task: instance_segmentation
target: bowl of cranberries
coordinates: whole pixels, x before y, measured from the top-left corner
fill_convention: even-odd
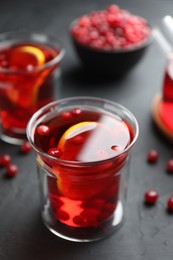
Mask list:
[[[83,64],[87,68],[94,73],[98,72],[100,76],[106,75],[117,76],[125,75],[128,72],[140,61],[152,41],[152,30],[147,21],[143,18],[121,9],[116,5],[109,5],[106,10],[95,11],[81,16],[72,22],[70,28],[70,33],[74,47]]]

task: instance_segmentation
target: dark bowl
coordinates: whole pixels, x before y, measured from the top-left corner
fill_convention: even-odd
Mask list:
[[[70,33],[72,41],[74,48],[80,59],[85,68],[93,73],[96,73],[101,76],[110,76],[117,77],[122,76],[126,74],[135,67],[135,66],[142,58],[146,52],[153,39],[152,31],[151,29],[151,33],[149,37],[144,41],[140,43],[133,45],[133,47],[124,49],[110,50],[100,50],[89,47],[81,44],[73,37],[71,33]],[[71,25],[70,28],[72,28],[76,22],[75,20]]]

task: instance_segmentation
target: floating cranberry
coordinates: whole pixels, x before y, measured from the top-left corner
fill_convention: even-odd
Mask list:
[[[54,157],[59,158],[62,156],[62,151],[59,149],[55,147],[54,148],[50,148],[48,151],[48,153],[49,155]]]
[[[37,132],[40,136],[44,136],[49,134],[50,132],[50,128],[48,126],[44,125],[41,125],[37,127]]]
[[[71,139],[72,143],[77,145],[78,143],[79,145],[84,143],[85,141],[85,137],[81,135],[76,135],[78,136],[75,136]]]
[[[28,141],[24,141],[26,142],[23,142],[20,148],[21,148],[21,152],[25,154],[28,154],[32,149],[32,147]]]
[[[167,201],[167,208],[169,211],[173,212],[173,197],[170,197]]]
[[[63,119],[68,119],[72,118],[72,113],[68,111],[64,111],[61,116]]]
[[[0,158],[0,166],[5,167],[9,165],[11,161],[11,156],[7,154],[3,154],[5,155],[1,155]]]
[[[81,115],[82,111],[80,108],[75,108],[77,109],[73,109],[72,112],[74,115]]]
[[[154,150],[150,150],[147,154],[147,161],[150,163],[156,163],[158,161],[159,155],[158,151],[153,149]]]
[[[155,201],[157,201],[159,196],[157,191],[155,190],[147,190],[149,191],[145,192],[144,196],[145,198],[145,202],[148,204],[153,204],[157,202]]]
[[[18,172],[18,168],[17,165],[13,164],[9,164],[6,168],[6,172],[7,176],[12,177],[16,176]]]
[[[166,165],[166,169],[168,173],[173,173],[173,159],[171,159],[167,161]]]

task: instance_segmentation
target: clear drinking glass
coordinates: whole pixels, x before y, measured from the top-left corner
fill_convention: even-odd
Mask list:
[[[56,38],[42,34],[26,32],[10,32],[6,33],[0,34],[0,117],[1,121],[0,134],[1,139],[9,143],[18,144],[22,143],[25,138],[26,140],[26,126],[30,117],[41,107],[54,100],[54,81],[59,70],[59,64],[64,55],[64,50],[59,42]]]
[[[153,30],[153,34],[157,42],[164,54],[166,54],[168,57],[173,51],[173,18],[170,16],[168,15],[164,17],[158,22],[158,24]]]
[[[167,15],[161,19],[156,27],[154,28],[153,33],[156,40],[165,57],[166,63],[165,70],[163,73],[164,77],[163,75],[162,85],[161,89],[154,99],[153,104],[153,115],[154,119],[161,130],[164,134],[172,140],[173,140],[173,122],[172,118],[173,112],[173,19],[171,16]]]
[[[84,242],[98,240],[108,235],[117,229],[123,223],[128,183],[130,151],[132,147],[135,143],[138,136],[138,124],[132,113],[124,107],[116,103],[104,99],[87,97],[72,97],[53,102],[42,108],[34,114],[29,122],[27,129],[27,136],[36,153],[37,168],[41,198],[41,212],[43,220],[48,229],[58,236],[67,240]]]
[[[162,93],[162,97],[164,101],[168,101],[173,102],[173,18],[170,16],[166,16],[162,18],[162,19],[158,24],[158,25],[154,30],[154,36],[158,44],[163,52],[165,56],[167,61],[166,64],[165,72],[163,82]]]

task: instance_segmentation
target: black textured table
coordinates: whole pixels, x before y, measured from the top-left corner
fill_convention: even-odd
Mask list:
[[[127,206],[128,215],[125,223],[118,232],[103,240],[93,243],[76,243],[63,240],[55,236],[43,225],[40,214],[40,205],[34,153],[25,156],[19,153],[19,147],[0,142],[0,154],[9,153],[12,157],[13,162],[19,166],[19,173],[14,179],[8,179],[4,177],[3,169],[0,169],[0,260],[52,260],[56,259],[65,260],[142,260],[173,260],[173,215],[166,212],[166,199],[173,195],[173,176],[166,174],[165,169],[166,162],[172,155],[172,147],[157,132],[153,126],[150,111],[152,100],[156,93],[161,90],[162,79],[165,61],[154,43],[140,63],[124,78],[117,80],[104,81],[98,78],[94,80],[83,72],[71,44],[68,33],[68,26],[75,17],[92,10],[104,9],[111,1],[99,0],[34,0],[27,1],[11,0],[0,0],[0,32],[12,30],[27,29],[56,35],[63,43],[67,51],[61,67],[62,71],[61,77],[57,83],[56,92],[57,98],[82,95],[103,97],[121,103],[134,113],[139,123],[140,129],[140,135],[137,143],[132,153],[131,168]],[[123,8],[147,18],[152,26],[156,24],[158,20],[167,14],[171,14],[173,9],[173,0],[133,0],[129,1],[123,0],[118,0],[115,2]],[[146,207],[143,202],[144,191],[151,188],[157,189],[160,195],[158,202],[154,207]],[[158,163],[152,166],[146,163],[146,152],[152,148],[156,148],[161,153]]]

